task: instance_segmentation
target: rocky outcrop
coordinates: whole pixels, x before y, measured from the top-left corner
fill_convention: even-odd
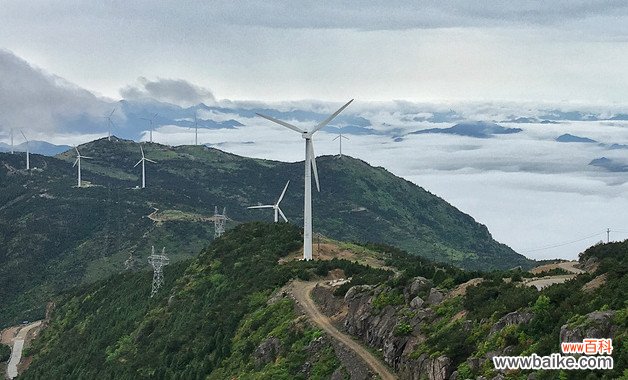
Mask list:
[[[419,296],[415,296],[410,303],[410,307],[414,309],[418,309],[422,307],[424,303],[424,302]]]
[[[344,329],[350,334],[359,338],[369,346],[381,350],[384,361],[399,373],[401,379],[427,379],[432,380],[447,379],[451,374],[451,361],[446,357],[431,358],[426,355],[422,355],[417,358],[411,358],[413,352],[418,344],[422,343],[426,338],[420,334],[420,324],[434,317],[434,313],[429,309],[421,308],[422,301],[420,297],[414,297],[412,301],[417,307],[413,309],[412,316],[399,317],[399,310],[405,306],[386,306],[380,310],[376,310],[372,307],[371,300],[381,292],[389,290],[384,287],[377,288],[361,286],[351,287],[344,298],[348,309],[343,325]],[[402,323],[411,327],[411,332],[406,335],[395,333],[397,326]],[[434,302],[443,300],[436,298]],[[417,280],[416,284],[422,283]]]
[[[418,358],[414,359],[408,357],[404,357],[398,368],[400,378],[411,380],[420,380],[424,379],[437,380],[444,380],[449,379],[452,373],[452,364],[450,359],[445,356],[441,356],[434,358],[429,357],[427,354],[421,354]]]
[[[270,362],[274,361],[279,354],[281,350],[281,341],[276,337],[269,337],[261,343],[253,352],[253,356],[256,366],[261,367]]]
[[[501,318],[491,328],[489,335],[491,335],[501,330],[507,326],[511,325],[515,325],[524,324],[530,322],[534,316],[533,312],[521,311],[516,311],[507,314]]]
[[[588,338],[615,338],[615,334],[617,330],[617,326],[613,324],[613,318],[615,314],[615,311],[595,311],[586,315],[584,321],[576,325],[565,324],[561,327],[560,336],[560,342],[582,342],[583,339]]]
[[[436,305],[441,303],[444,299],[445,295],[440,291],[434,288],[433,287],[430,291],[426,301],[427,304],[432,305]]]
[[[418,276],[418,277],[413,278],[409,285],[404,289],[404,296],[407,302],[408,302],[418,295],[421,294],[427,294],[432,287],[432,281],[423,277]]]

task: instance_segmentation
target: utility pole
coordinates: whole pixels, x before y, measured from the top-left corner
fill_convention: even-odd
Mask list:
[[[154,245],[152,248],[152,254],[148,258],[148,262],[154,269],[152,285],[151,293],[150,297],[152,298],[158,291],[162,285],[164,281],[163,276],[163,267],[169,264],[169,258],[165,254],[165,246],[162,250],[161,255],[156,255],[155,252]]]

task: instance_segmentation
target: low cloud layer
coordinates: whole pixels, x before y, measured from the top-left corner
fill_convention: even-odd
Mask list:
[[[214,96],[210,90],[193,84],[183,79],[170,79],[158,78],[155,80],[150,80],[144,77],[139,77],[136,84],[127,86],[120,90],[120,93],[123,98],[136,100],[143,99],[153,99],[178,105],[187,107],[201,103],[209,104],[213,104],[215,100]]]
[[[0,129],[22,129],[26,132],[58,131],[61,126],[66,127],[69,121],[77,121],[83,118],[95,118],[101,116],[108,107],[107,101],[99,98],[90,92],[70,83],[59,77],[47,73],[35,67],[8,51],[0,49],[0,105]]]

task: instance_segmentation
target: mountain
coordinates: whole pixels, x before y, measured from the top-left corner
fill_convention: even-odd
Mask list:
[[[481,121],[469,122],[460,123],[448,128],[432,128],[408,133],[411,134],[425,134],[434,133],[449,134],[480,138],[489,138],[494,135],[503,134],[512,134],[521,132],[523,130],[519,128],[506,128],[494,123]]]
[[[587,165],[599,167],[611,172],[624,172],[628,171],[628,166],[624,164],[614,161],[616,160],[609,159],[605,157],[594,159]]]
[[[598,142],[589,138],[577,136],[570,134],[563,134],[555,139],[555,141],[563,143],[595,143]]]
[[[619,378],[628,364],[628,306],[628,262],[625,254],[628,242],[595,245],[582,254],[574,271],[583,272],[539,291],[525,283],[536,278],[550,278],[557,269],[537,268],[537,275],[517,270],[486,273],[464,271],[445,265],[437,265],[386,245],[357,245],[327,240],[322,244],[333,259],[306,262],[291,259],[301,243],[300,229],[288,224],[247,223],[238,226],[203,250],[197,258],[165,267],[165,283],[154,298],[149,298],[151,273],[129,271],[58,296],[46,326],[29,351],[31,364],[21,378],[133,378],[284,379],[375,378],[363,360],[369,355],[381,359],[390,374],[401,379],[500,378],[490,359],[496,355],[548,355],[560,352],[560,342],[577,342],[593,336],[613,339],[614,370],[580,371],[572,378]],[[508,378],[557,379],[563,371],[526,371],[507,372]],[[341,335],[371,351],[366,356],[351,346],[338,343]],[[317,319],[312,318],[311,307],[318,309]],[[334,320],[336,328],[321,327]]]
[[[193,256],[213,239],[214,229],[210,219],[215,206],[226,207],[231,227],[241,222],[272,219],[272,215],[264,210],[247,210],[246,206],[275,201],[287,180],[292,180],[281,206],[291,223],[302,225],[302,203],[303,163],[286,163],[241,157],[204,146],[167,146],[156,144],[143,144],[146,157],[158,163],[146,163],[147,189],[138,189],[140,170],[132,166],[141,158],[138,143],[114,138],[97,140],[79,147],[81,154],[95,158],[82,163],[82,177],[86,187],[76,189],[76,168],[71,168],[76,155],[71,150],[52,158],[32,154],[31,165],[39,169],[28,172],[23,170],[23,156],[0,153],[0,295],[4,303],[0,313],[0,326],[21,319],[31,319],[43,313],[43,306],[50,295],[80,283],[91,282],[123,270],[125,260],[144,262],[152,247],[164,247],[174,262]],[[508,247],[493,240],[487,228],[436,196],[409,182],[357,159],[325,156],[317,158],[322,192],[313,195],[314,231],[333,238],[362,242],[370,241],[394,244],[414,254],[471,269],[529,267],[532,262]]]
[[[46,156],[54,156],[61,153],[71,149],[71,147],[67,145],[56,145],[43,141],[34,140],[29,142],[29,152],[32,154],[38,154]],[[22,143],[14,146],[14,152],[26,152],[26,143]],[[11,146],[7,144],[0,142],[0,152],[11,152]]]

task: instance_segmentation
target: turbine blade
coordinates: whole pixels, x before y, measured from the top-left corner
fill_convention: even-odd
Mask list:
[[[346,108],[355,99],[352,99],[344,105],[330,116],[326,119],[317,125],[311,132],[312,133],[313,133],[319,130],[329,123],[332,120]]]
[[[280,215],[281,215],[285,222],[288,222],[288,220],[282,211],[278,206],[277,209]]]
[[[80,152],[78,150],[76,146],[74,147],[76,151],[78,156],[80,156]]]
[[[79,160],[79,158],[76,158],[76,159],[72,167],[75,167],[77,164]]]
[[[308,139],[307,142],[310,146],[309,153],[310,151],[310,159],[315,180],[317,188],[317,189],[320,193],[320,187],[317,169],[316,160],[315,154],[314,153],[312,140]]]
[[[340,135],[336,136],[335,139],[334,137],[332,141],[334,141],[340,138],[342,136]]]
[[[158,113],[155,113],[151,120],[152,121],[154,121],[158,115]]]
[[[145,160],[152,163],[156,163],[156,161],[149,159],[145,158]]]
[[[22,130],[20,128],[20,133],[21,133],[23,137],[26,141],[28,144],[28,140]]]
[[[143,159],[141,159],[141,160],[137,162],[134,166],[135,167],[137,167],[141,162],[142,164]]]
[[[146,157],[144,155],[144,152],[142,147],[140,144],[140,146],[142,157],[142,158]]]
[[[341,137],[347,140],[349,140],[349,138],[343,135],[341,135]]]
[[[113,115],[116,110],[116,107],[114,107],[114,108],[110,114],[109,114],[108,118],[109,118]]]
[[[291,181],[287,181],[287,182],[276,204],[277,205],[279,205],[283,198],[285,194],[287,189],[290,182]]]
[[[246,208],[249,209],[255,209],[268,208],[272,208],[275,206],[273,205],[261,205],[259,206],[251,206]]]
[[[297,127],[291,124],[282,121],[262,114],[256,113],[259,116],[266,119],[278,124],[279,124],[295,131],[299,133],[303,133],[306,132]]]
[[[83,156],[79,156],[83,159],[93,159],[93,157]]]

